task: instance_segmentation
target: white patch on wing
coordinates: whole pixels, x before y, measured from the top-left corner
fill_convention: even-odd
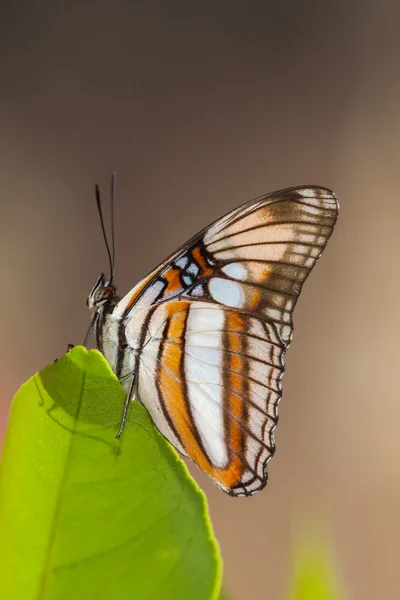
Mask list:
[[[199,332],[190,331],[186,333],[186,341],[187,347],[190,346],[194,347],[199,346],[203,348],[211,348],[219,350],[221,342],[220,332],[213,331]]]
[[[194,302],[190,308],[190,319],[188,319],[186,326],[186,332],[218,331],[222,330],[224,322],[224,317],[223,312],[219,306],[203,302]]]
[[[286,244],[274,244],[276,245],[260,244],[262,245],[248,246],[237,248],[232,248],[228,250],[220,250],[215,252],[214,255],[217,259],[228,260],[242,259],[253,260],[260,260],[278,262],[282,259],[286,252],[287,248]]]
[[[196,297],[196,296],[199,297],[203,296],[204,294],[203,284],[200,284],[196,286],[191,290],[190,295]]]
[[[307,203],[311,205],[316,206],[323,209],[325,208],[332,209],[337,209],[337,202],[335,197],[333,193],[328,190],[323,189],[311,188],[306,188],[297,190],[298,195],[304,198]]]
[[[244,306],[245,296],[241,284],[236,282],[220,278],[211,278],[209,285],[209,290],[214,300],[227,306],[239,308]]]
[[[193,284],[193,278],[190,274],[184,273],[183,272],[182,278],[186,286],[189,286]]]
[[[212,349],[205,347],[198,347],[190,345],[186,345],[185,352],[186,352],[185,359],[186,361],[186,357],[188,361],[186,373],[190,373],[190,379],[191,383],[214,383],[221,384],[221,379],[220,365],[221,363],[221,351],[218,349]]]
[[[240,263],[231,263],[226,265],[221,269],[223,273],[234,279],[240,280],[241,281],[245,281],[247,278],[247,271],[245,267]]]
[[[310,188],[306,187],[304,188],[300,188],[297,190],[297,194],[302,197],[308,198],[315,197],[316,195],[317,190],[314,188]]]
[[[175,261],[175,263],[179,268],[184,269],[186,266],[188,262],[188,257],[186,256],[182,256],[182,257]]]
[[[222,403],[222,353],[220,349],[224,316],[222,310],[210,310],[190,307],[187,322],[187,332],[193,332],[186,336],[184,364],[188,397],[195,424],[202,441],[203,446],[210,460],[214,466],[222,468],[226,466],[229,460],[228,450],[225,443],[224,418]],[[215,327],[219,333],[215,336],[220,342],[211,341],[213,346],[209,346],[211,338],[208,334],[203,340],[201,330],[209,331]],[[213,383],[218,385],[212,386],[212,392],[210,387]]]

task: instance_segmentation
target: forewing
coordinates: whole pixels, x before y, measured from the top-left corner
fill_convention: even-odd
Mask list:
[[[334,194],[328,189],[317,187],[303,187],[283,190],[252,201],[226,215],[192,239],[134,288],[116,307],[115,316],[127,320],[141,309],[179,297],[212,301],[257,316],[262,319],[274,323],[284,344],[290,343],[292,328],[292,313],[303,284],[322,252],[332,232],[337,216],[338,205]]]
[[[261,318],[274,323],[284,344],[290,343],[292,331],[292,313],[303,284],[322,252],[331,234],[337,215],[337,202],[332,192],[321,188],[302,188],[284,191],[252,203],[220,220],[207,231],[204,237],[204,248],[218,264],[218,273],[208,281],[208,294],[213,300],[246,312],[255,313]]]

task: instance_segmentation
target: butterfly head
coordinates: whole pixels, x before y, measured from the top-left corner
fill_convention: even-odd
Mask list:
[[[116,289],[110,281],[106,281],[104,274],[101,274],[97,280],[88,297],[87,301],[87,305],[89,309],[97,311],[102,307],[111,306],[115,303],[117,299],[116,294]]]

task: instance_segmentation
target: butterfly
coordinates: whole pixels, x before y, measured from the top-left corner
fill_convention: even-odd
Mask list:
[[[118,438],[125,424],[129,403],[134,399],[145,406],[158,430],[181,454],[190,458],[225,492],[233,496],[248,496],[260,490],[267,484],[267,465],[275,450],[274,431],[278,421],[278,406],[282,393],[281,382],[284,370],[284,356],[292,337],[292,313],[304,282],[325,248],[337,219],[338,205],[334,193],[324,187],[306,186],[281,190],[253,200],[233,210],[198,233],[151,272],[120,300],[113,283],[114,265],[114,227],[112,222],[112,257],[105,232],[98,187],[95,192],[110,263],[110,278],[100,275],[86,302],[94,314],[89,331],[95,329],[97,345],[128,394]],[[113,215],[115,180],[113,176],[111,198]]]

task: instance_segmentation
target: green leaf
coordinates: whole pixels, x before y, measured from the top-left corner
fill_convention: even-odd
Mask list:
[[[289,600],[346,600],[339,581],[337,566],[328,545],[322,541],[322,537],[315,534],[300,537],[296,543],[294,557],[294,571],[292,592]]]
[[[121,417],[125,394],[100,352],[76,347],[57,362],[45,368],[21,387],[14,400],[3,452],[0,474],[0,580],[1,597],[10,600],[116,599],[121,600],[206,600],[219,598],[221,569],[218,547],[213,535],[204,496],[190,477],[185,466],[172,448],[157,431],[144,407],[133,402],[121,440],[115,439]]]

